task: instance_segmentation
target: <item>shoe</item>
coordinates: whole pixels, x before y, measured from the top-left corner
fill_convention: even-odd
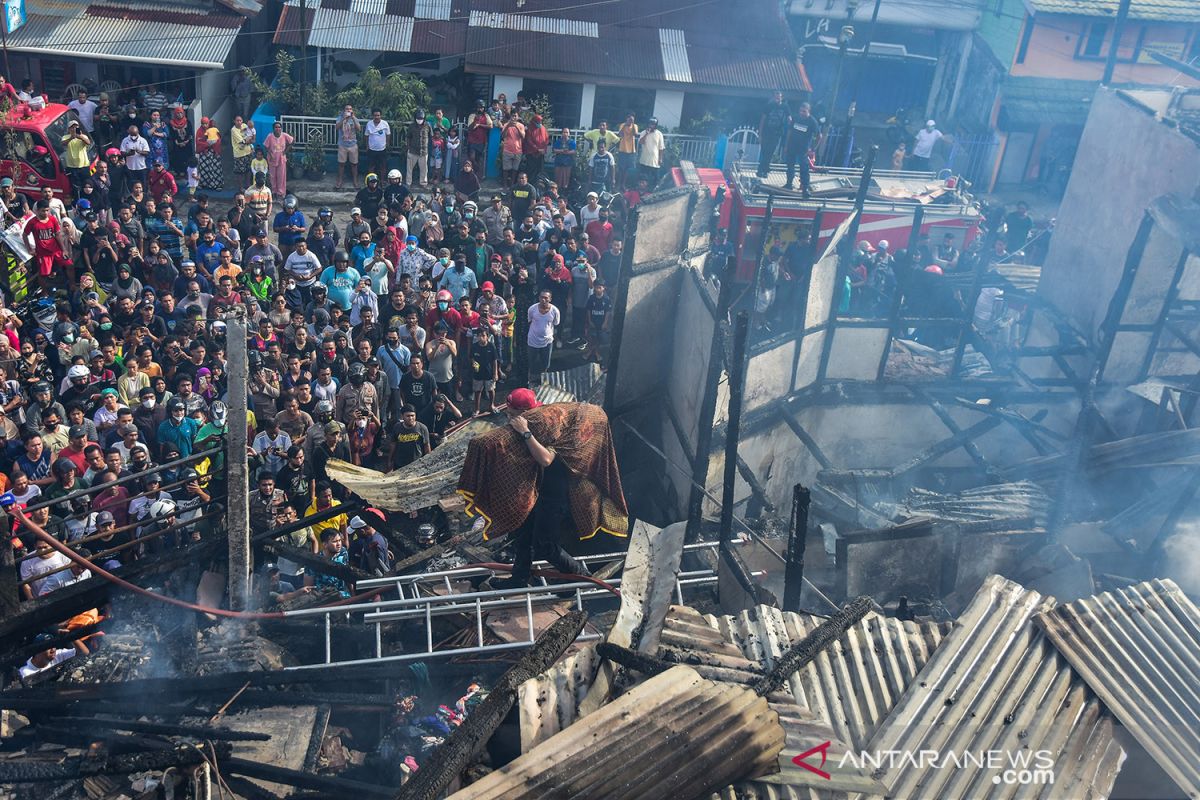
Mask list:
[[[588,346],[586,342],[580,342],[576,345],[575,344],[575,349],[582,352],[586,350]]]
[[[784,186],[783,188],[787,190],[794,190],[794,183],[792,182],[787,182]]]

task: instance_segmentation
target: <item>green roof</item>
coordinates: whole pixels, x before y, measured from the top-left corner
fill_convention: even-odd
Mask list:
[[[1134,19],[1180,22],[1200,22],[1200,3],[1195,0],[1132,0],[1129,16]],[[1073,15],[1096,17],[1116,18],[1120,0],[1026,0],[1030,9],[1038,13]]]
[[[1081,124],[1086,121],[1092,99],[1099,81],[1075,81],[1050,78],[1014,77],[1009,76],[1003,84],[1001,106],[1010,121],[1024,123]]]

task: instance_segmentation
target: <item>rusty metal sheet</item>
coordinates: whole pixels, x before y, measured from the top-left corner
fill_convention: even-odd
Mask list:
[[[1200,797],[1200,611],[1172,580],[1152,580],[1113,592],[1108,592],[1043,611],[1035,619],[1052,644],[1169,777],[1189,797]]]

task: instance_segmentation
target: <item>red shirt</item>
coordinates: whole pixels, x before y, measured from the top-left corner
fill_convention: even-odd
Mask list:
[[[432,332],[437,322],[444,319],[450,329],[452,335],[461,325],[461,317],[457,309],[451,308],[444,312],[440,312],[436,307],[430,309],[426,314],[426,322],[425,326],[428,332]]]
[[[589,245],[593,246],[601,253],[608,251],[612,239],[613,229],[611,222],[603,222],[598,219],[588,223],[585,231],[588,235],[589,239]]]
[[[35,240],[35,252],[47,255],[57,254],[61,252],[61,247],[57,239],[60,229],[60,225],[56,217],[51,214],[44,220],[34,217],[26,223],[23,234],[26,239],[32,233]]]
[[[550,141],[548,130],[544,125],[530,126],[526,131],[524,142],[524,154],[529,155],[545,155],[549,147]]]

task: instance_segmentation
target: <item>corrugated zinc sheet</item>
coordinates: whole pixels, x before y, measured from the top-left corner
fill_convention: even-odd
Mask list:
[[[864,745],[935,651],[944,636],[940,627],[931,623],[905,622],[871,613],[789,680],[789,688],[796,702],[830,726],[838,738],[859,748]],[[706,621],[736,646],[745,657],[769,670],[781,655],[824,622],[823,617],[781,611],[767,606],[760,606],[735,616],[707,617]],[[668,629],[677,622],[668,618]]]
[[[81,14],[70,18],[52,16],[30,15],[26,24],[8,37],[9,50],[78,57],[132,61],[207,69],[222,68],[235,40],[243,18],[229,17],[238,23],[188,24],[141,17]]]
[[[414,12],[413,16],[419,19],[438,20],[449,20],[451,13],[451,0],[416,0]]]
[[[679,666],[655,676],[501,768],[451,796],[453,800],[526,797],[636,799],[645,798],[687,798],[701,796],[741,778],[772,773],[784,744],[784,733],[778,717],[765,700],[744,687],[705,680],[695,670]]]
[[[669,81],[690,83],[692,79],[688,56],[688,49],[684,30],[663,28],[658,30],[663,66],[664,78]]]
[[[1132,0],[1128,16],[1133,19],[1170,21],[1177,22],[1200,22],[1200,4],[1193,0]],[[1035,13],[1081,15],[1115,19],[1120,4],[1119,0],[1026,0]]]
[[[538,396],[540,401],[542,388],[546,388],[547,396],[555,396],[550,394],[551,389],[558,390],[571,398],[564,400],[541,400],[545,402],[593,402],[598,389],[603,389],[602,373],[598,364],[586,363],[570,369],[547,373],[543,376],[544,384],[538,390]]]
[[[309,45],[339,49],[351,49],[393,52],[410,52],[414,19],[410,17],[400,17],[379,13],[356,13],[352,10],[330,9],[323,6],[315,14],[309,41]]]
[[[1035,616],[1052,608],[1055,601],[993,574],[988,579],[867,744],[866,751],[913,753],[928,750],[955,754],[1000,752],[1000,766],[933,768],[911,759],[885,760],[877,772],[892,797],[969,798],[1010,797],[1019,788],[1024,796],[1048,798],[1108,797],[1125,752],[1114,739],[1112,716],[1033,622]],[[1002,770],[1011,768],[1009,759],[1030,758],[1044,750],[1052,761],[1053,781],[1031,782],[1017,787],[1003,781]],[[1042,769],[1043,762],[1031,759],[1032,768]]]
[[[313,19],[316,13],[315,9],[306,8],[302,17],[300,8],[286,3],[282,9],[273,40],[275,45],[299,46],[308,38]]]
[[[1156,580],[1055,607],[1038,615],[1037,621],[1051,642],[1146,751],[1188,797],[1200,797],[1200,611],[1172,580]]]
[[[500,12],[488,12],[473,10],[470,15],[469,26],[474,27],[489,28],[514,31],[525,31],[539,33],[595,38],[599,38],[599,29],[597,23],[562,17],[556,17]]]

